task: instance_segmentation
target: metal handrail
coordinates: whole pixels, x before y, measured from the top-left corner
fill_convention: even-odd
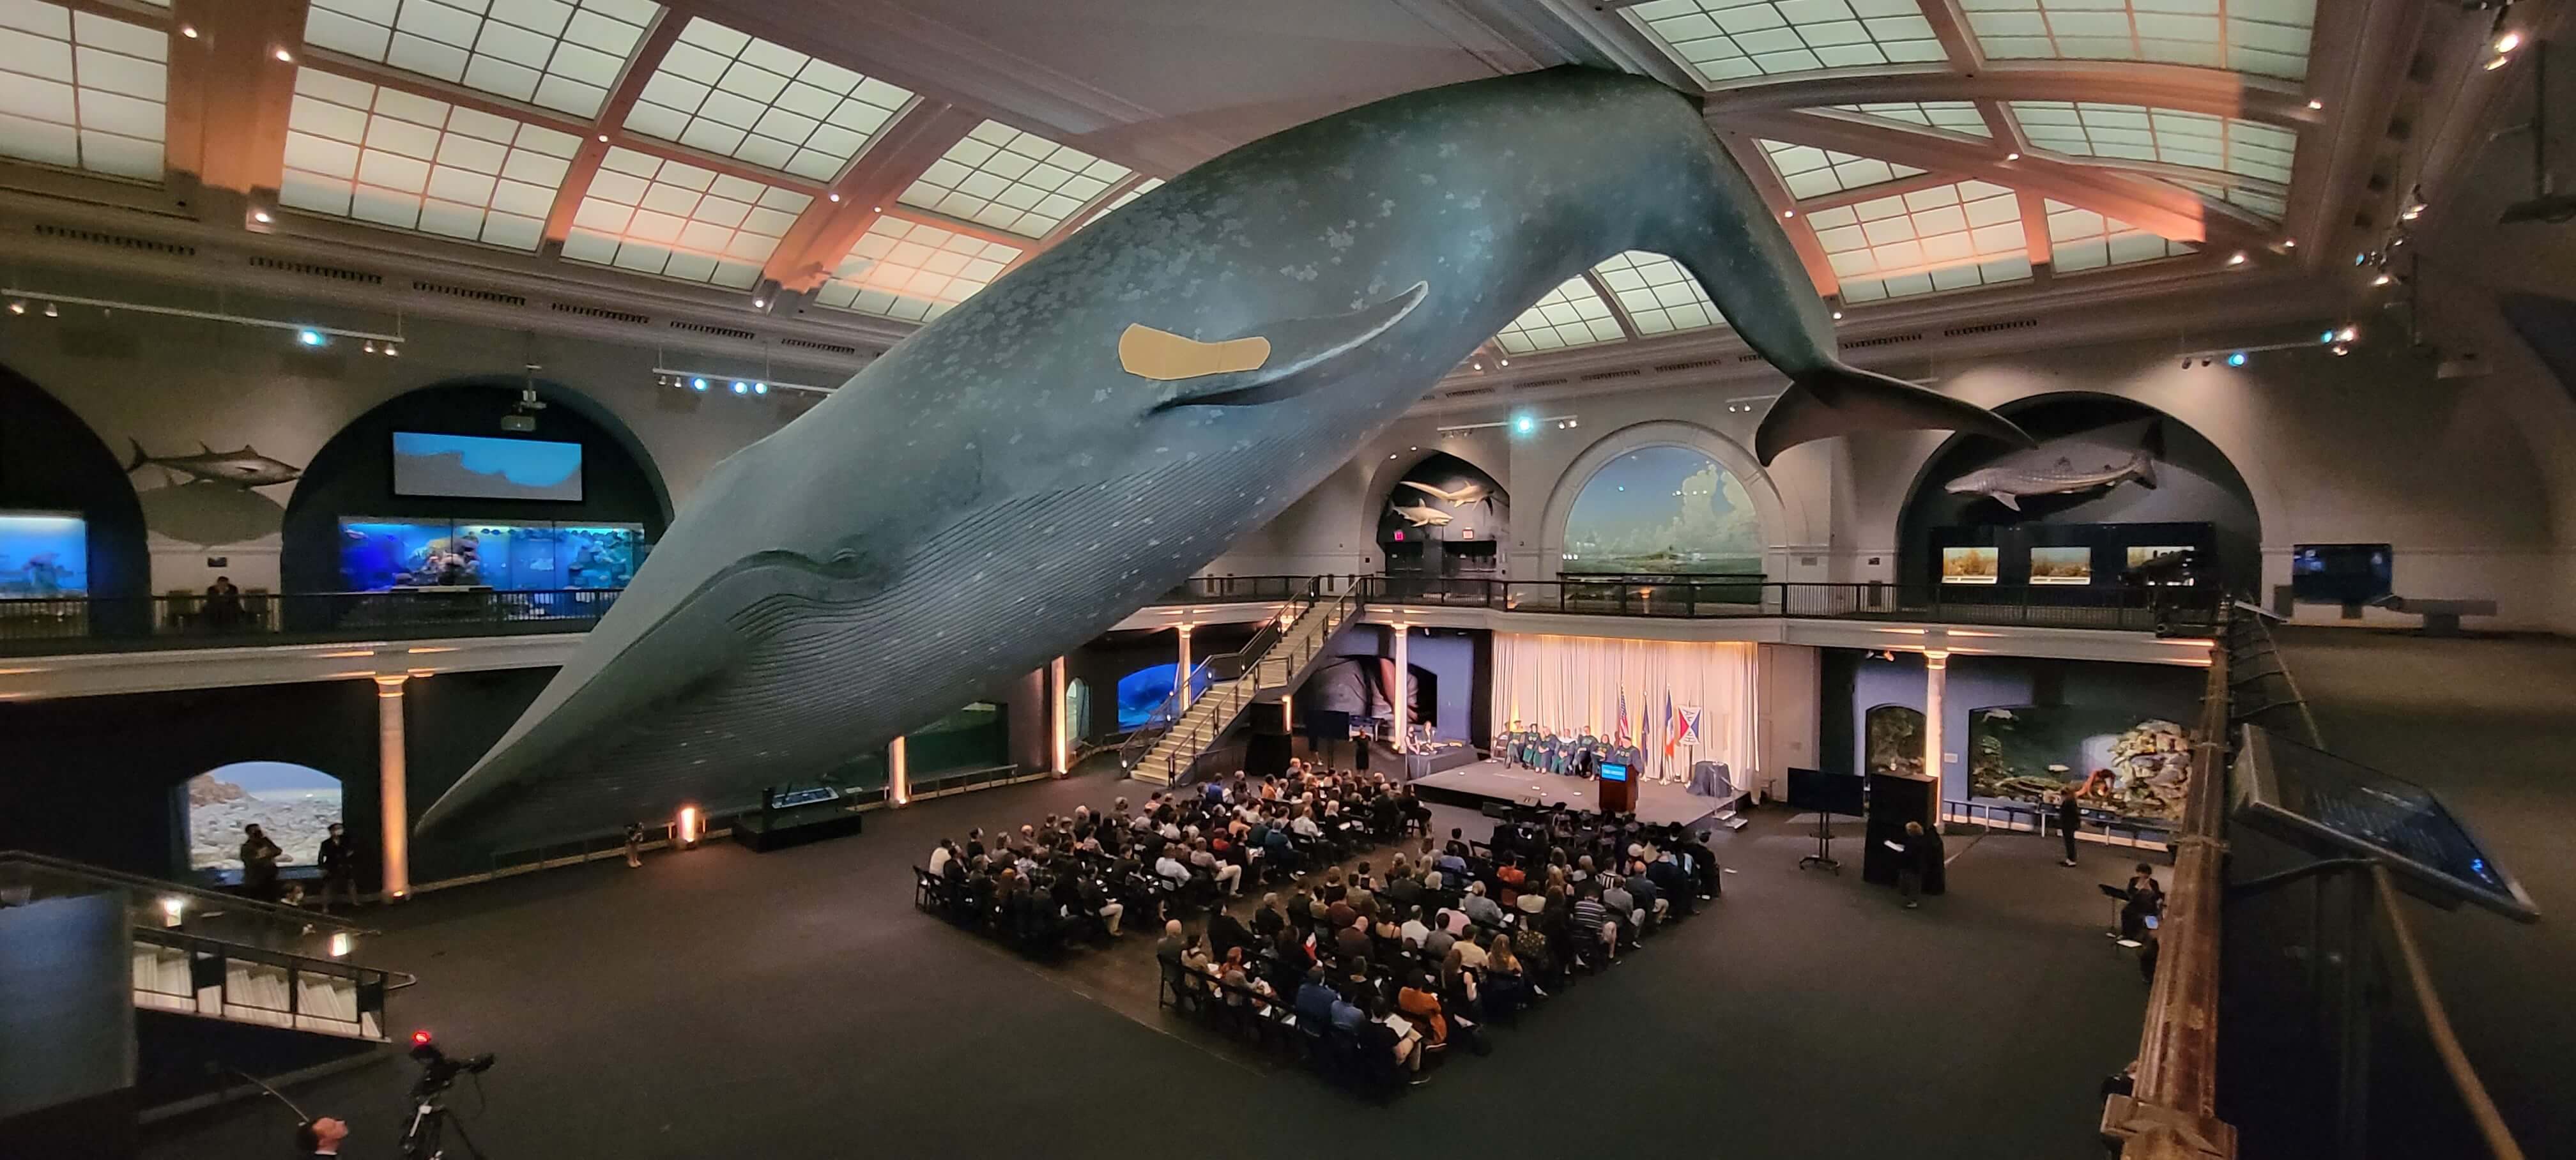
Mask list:
[[[74,879],[95,886],[150,893],[158,898],[173,896],[207,903],[228,913],[247,914],[301,927],[311,927],[363,936],[382,932],[326,914],[179,883],[161,880],[23,850],[0,851],[0,877],[13,866],[26,866],[47,874]]]
[[[1321,604],[1323,580],[1320,576],[1301,600],[1301,608],[1271,622],[1245,648],[1222,659],[1235,666],[1235,675],[1223,686],[1211,684],[1209,691],[1159,731],[1138,730],[1121,750],[1122,767],[1132,769],[1159,750],[1165,753],[1165,783],[1178,779],[1177,756],[1184,751],[1196,756],[1215,742],[1263,688],[1260,668],[1272,661],[1271,651],[1295,640],[1296,657],[1287,664],[1289,677],[1302,670],[1328,642],[1334,630],[1347,622],[1361,602],[1360,585],[1343,587],[1328,605]],[[1180,744],[1166,748],[1177,732]]]
[[[2495,1160],[2522,1160],[2524,1155],[2459,1042],[2403,910],[2392,875],[2385,864],[2374,862],[2369,869],[2378,909],[2406,981],[2406,989],[2425,1021],[2427,1034],[2446,1073],[2459,1094]]]
[[[282,1009],[234,999],[228,970],[218,975],[218,1016],[230,1018],[233,1008],[286,1016],[286,1027],[305,1030],[303,1019],[347,1025],[361,1038],[387,1039],[382,996],[418,982],[416,975],[265,948],[261,948],[179,931],[138,927],[132,932],[135,942],[165,947],[226,962],[241,961],[285,970],[288,1005]],[[346,980],[357,987],[355,1019],[343,1020],[302,1011],[299,976],[316,975]],[[372,1037],[364,1032],[364,1016],[376,1015],[378,1029]],[[183,995],[151,988],[151,994],[195,1000],[195,992]],[[404,974],[406,981],[396,984],[392,976]]]
[[[1161,738],[1179,726],[1195,698],[1190,694],[1202,669],[1211,674],[1211,695],[1216,691],[1212,680],[1222,661],[1243,665],[1234,672],[1238,678],[1285,633],[1287,624],[1302,623],[1305,615],[1320,597],[1324,577],[1310,577],[1303,592],[1292,598],[1282,616],[1268,619],[1249,641],[1233,653],[1210,656],[1183,675],[1170,694],[1147,715],[1146,724],[1131,732],[1120,748],[1121,768],[1133,768]]]

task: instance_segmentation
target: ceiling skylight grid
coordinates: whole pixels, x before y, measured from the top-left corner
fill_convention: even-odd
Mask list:
[[[542,241],[544,224],[580,139],[566,133],[305,67],[297,70],[279,199],[281,206],[530,252]]]
[[[2298,80],[2305,78],[2316,0],[1960,0],[1985,56],[1994,60],[2039,59],[2138,61],[2191,65]]]
[[[2051,270],[2064,274],[2193,253],[2193,247],[2084,209],[2046,198],[2044,206],[2051,245]]]
[[[2015,100],[2009,107],[2033,145],[2071,155],[2150,161],[2208,169],[2283,185],[2289,183],[2297,135],[2291,130],[2235,118],[2134,105]]]
[[[0,5],[0,155],[123,177],[159,182],[164,176],[167,33],[37,0],[8,0]]]
[[[623,125],[629,130],[819,181],[832,181],[915,96],[911,91],[700,18],[693,18],[641,90]]]
[[[1162,178],[1146,178],[1086,216],[1077,229],[1086,228],[1165,184]]]
[[[905,321],[930,321],[990,285],[1023,251],[1016,247],[985,241],[935,226],[880,214],[817,292],[817,301],[822,305]]]
[[[929,167],[899,198],[902,203],[1033,239],[1044,236],[1131,173],[1127,168],[988,119]]]
[[[620,147],[611,147],[579,206],[563,251],[565,258],[684,280],[747,289],[757,282],[762,268],[811,196]]]
[[[1921,169],[1814,147],[1763,139],[1759,143],[1792,196],[1807,199],[1860,188],[1923,173]]]
[[[1838,277],[1845,302],[1860,302],[2024,280],[2031,274],[2017,197],[2011,190],[1990,183],[1967,181],[1805,214]]]
[[[1495,337],[1497,342],[1508,354],[1528,354],[1619,341],[1625,338],[1608,305],[1584,278],[1576,277],[1559,285],[1518,317]]]
[[[307,44],[588,119],[596,116],[660,8],[649,0],[311,0],[304,35]]]
[[[1593,270],[1618,302],[1641,337],[1725,325],[1724,318],[1696,279],[1670,257],[1643,251],[1627,251],[1597,265]]]
[[[1876,118],[1982,137],[1991,137],[1991,130],[1974,103],[1966,101],[1909,101],[1905,102],[1882,102],[1837,106],[1833,108]]]
[[[1944,61],[1947,55],[1916,0],[1650,0],[1621,9],[1624,16],[1672,57],[1692,69],[1704,84],[1713,85],[1747,78],[1841,68]]]

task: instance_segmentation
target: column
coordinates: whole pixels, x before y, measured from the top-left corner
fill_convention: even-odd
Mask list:
[[[1391,723],[1394,743],[1401,747],[1406,737],[1409,713],[1409,625],[1400,622],[1391,626],[1393,664],[1392,687],[1387,691],[1392,707]]]
[[[1061,779],[1069,774],[1069,721],[1066,709],[1067,682],[1065,658],[1060,656],[1049,663],[1047,684],[1050,773]]]
[[[1178,638],[1175,684],[1176,702],[1176,720],[1178,711],[1187,711],[1192,701],[1192,687],[1191,674],[1193,667],[1191,648],[1191,638],[1192,626],[1188,624],[1175,625]]]
[[[382,852],[382,897],[388,901],[407,897],[409,892],[407,778],[404,701],[407,674],[375,676],[378,693],[380,792],[380,821]]]
[[[886,759],[889,775],[889,800],[896,806],[908,805],[910,798],[910,791],[905,737],[897,736],[887,744]]]
[[[1942,815],[1946,768],[1943,760],[1947,649],[1933,648],[1925,651],[1926,680],[1924,745],[1924,767],[1932,776],[1929,814],[1926,825],[1937,829]]]

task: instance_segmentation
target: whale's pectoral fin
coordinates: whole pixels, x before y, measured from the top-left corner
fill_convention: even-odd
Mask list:
[[[1428,282],[1420,282],[1397,296],[1348,314],[1277,322],[1262,328],[1259,334],[1216,343],[1204,343],[1134,325],[1121,337],[1121,365],[1142,377],[1174,380],[1170,394],[1154,408],[1159,410],[1180,406],[1261,404],[1295,396],[1331,378],[1345,357],[1356,353],[1408,316],[1427,297]],[[1129,361],[1129,343],[1140,331],[1204,350],[1237,350],[1239,360],[1253,348],[1241,344],[1262,343],[1263,360],[1250,367],[1215,369],[1226,365],[1212,358],[1196,355],[1197,364],[1213,368],[1182,376],[1151,375]]]
[[[1785,450],[1800,443],[1866,430],[1944,429],[1990,436],[2021,447],[2035,442],[2012,423],[1981,407],[1931,390],[1835,362],[1795,375],[1790,388],[1771,406],[1756,432],[1756,454],[1766,466]]]

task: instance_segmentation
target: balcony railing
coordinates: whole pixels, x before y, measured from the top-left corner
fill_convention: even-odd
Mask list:
[[[2089,585],[1986,586],[1767,582],[1756,576],[1608,577],[1529,581],[1393,576],[1261,576],[1196,577],[1157,598],[1157,605],[1279,602],[1355,591],[1368,602],[1473,607],[1512,612],[1688,618],[1773,617],[1895,620],[1940,623],[2152,631],[2162,627],[2202,630],[2212,625],[2217,594],[2208,589]],[[621,589],[525,591],[411,589],[380,592],[242,595],[229,602],[201,595],[0,600],[0,656],[555,633],[587,631],[613,605]]]

